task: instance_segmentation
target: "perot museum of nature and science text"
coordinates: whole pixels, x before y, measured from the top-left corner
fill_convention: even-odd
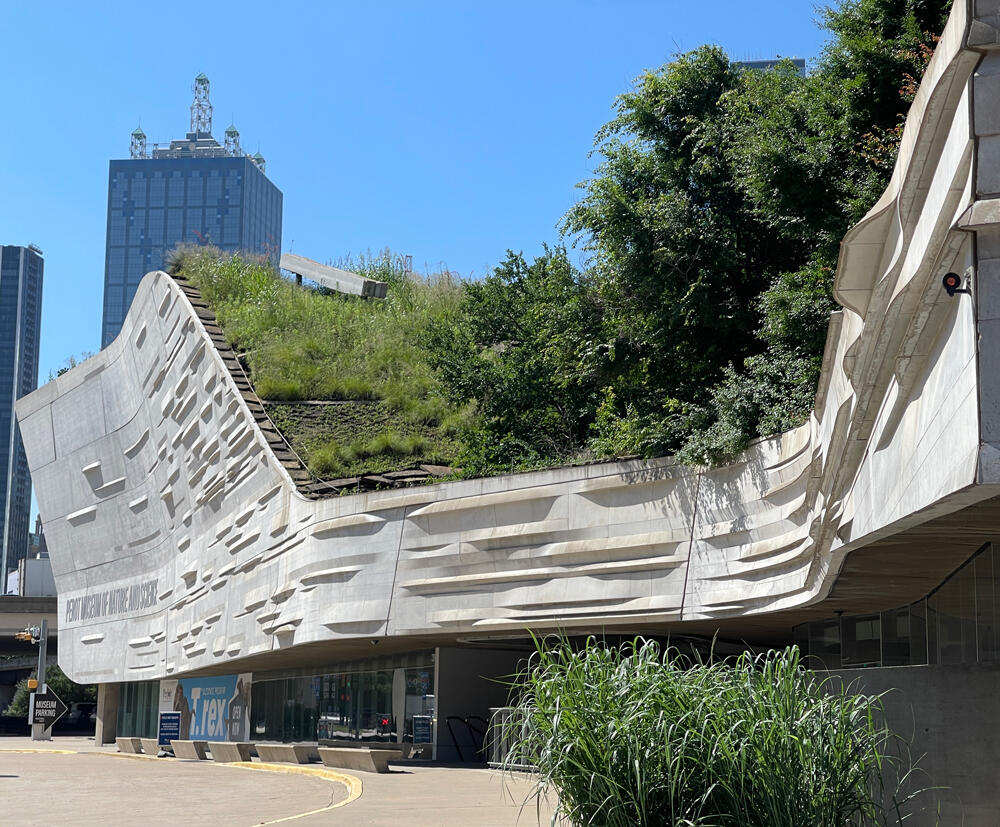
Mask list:
[[[471,758],[488,709],[505,703],[508,677],[532,648],[529,631],[624,637],[638,634],[762,647],[797,642],[829,668],[860,677],[871,690],[895,687],[929,753],[924,763],[965,807],[967,825],[996,812],[1000,668],[1000,3],[958,0],[909,113],[892,182],[875,207],[843,240],[825,354],[813,415],[801,428],[756,443],[728,467],[699,469],[666,459],[599,463],[498,477],[393,487],[344,494],[313,479],[274,428],[196,288],[161,271],[145,275],[118,336],[104,351],[18,402],[17,412],[59,590],[59,663],[75,681],[99,684],[99,737],[155,734],[158,710],[179,710],[191,737],[285,741],[333,739],[428,743],[439,758]]]

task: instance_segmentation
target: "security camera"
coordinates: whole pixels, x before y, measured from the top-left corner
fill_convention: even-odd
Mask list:
[[[953,296],[957,293],[971,294],[971,290],[967,288],[962,288],[962,278],[957,273],[949,272],[942,278],[942,285],[949,296]]]

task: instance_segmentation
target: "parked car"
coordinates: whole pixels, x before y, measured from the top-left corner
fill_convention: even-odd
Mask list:
[[[93,726],[96,722],[96,702],[70,702],[69,709],[64,719],[64,723],[68,726],[83,728]]]

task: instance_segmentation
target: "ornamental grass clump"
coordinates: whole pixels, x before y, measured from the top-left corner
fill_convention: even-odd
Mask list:
[[[642,638],[618,648],[607,647],[592,639],[580,650],[564,640],[543,643],[517,684],[521,697],[502,734],[513,747],[505,759],[509,770],[526,763],[537,768],[536,796],[557,795],[559,815],[575,825],[705,827],[863,827],[901,823],[914,797],[903,793],[912,771],[903,742],[885,726],[881,697],[855,693],[804,668],[797,648],[712,663],[695,663]]]

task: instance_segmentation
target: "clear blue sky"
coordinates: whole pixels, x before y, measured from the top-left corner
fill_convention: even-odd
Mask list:
[[[109,159],[128,157],[129,134],[140,121],[151,142],[181,137],[187,130],[193,77],[201,71],[210,77],[217,138],[233,118],[247,150],[265,155],[268,175],[284,193],[283,248],[321,260],[384,247],[413,255],[416,270],[447,268],[465,277],[481,277],[511,248],[534,254],[544,242],[558,241],[556,225],[597,161],[588,157],[595,131],[611,117],[613,101],[643,69],[660,66],[676,51],[716,42],[737,59],[789,56],[816,57],[825,38],[809,0],[614,2],[417,2],[43,3],[6,0],[0,73],[4,118],[0,133],[0,243],[40,245],[46,257],[39,383],[69,355],[99,349]]]

